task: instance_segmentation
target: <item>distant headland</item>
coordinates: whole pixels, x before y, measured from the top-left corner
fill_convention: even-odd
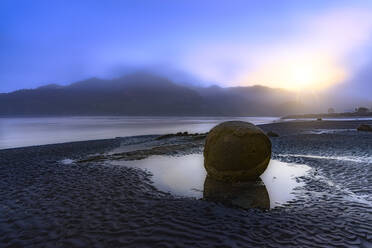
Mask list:
[[[280,119],[312,119],[333,118],[362,118],[371,117],[372,119],[372,111],[369,109],[365,107],[357,107],[354,112],[346,112],[336,113],[333,108],[330,108],[327,113],[312,114],[290,115],[284,116]]]

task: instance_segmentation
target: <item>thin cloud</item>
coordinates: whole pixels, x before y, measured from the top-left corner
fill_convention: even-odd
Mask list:
[[[309,17],[300,19],[295,23],[283,28],[293,30],[291,34],[285,36],[273,37],[270,41],[262,42],[251,42],[247,39],[241,38],[237,42],[204,44],[185,57],[184,67],[195,72],[203,78],[209,80],[224,82],[228,85],[244,85],[261,84],[269,86],[296,89],[311,87],[315,89],[321,89],[346,80],[365,63],[365,57],[359,55],[359,51],[363,50],[370,40],[372,32],[372,17],[368,10],[355,8],[332,9]]]

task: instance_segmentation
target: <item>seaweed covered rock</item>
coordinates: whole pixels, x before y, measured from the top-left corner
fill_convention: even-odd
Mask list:
[[[261,129],[251,123],[239,121],[230,121],[219,124],[211,130],[207,136],[204,151],[204,165],[209,176],[217,180],[229,182],[249,181],[256,180],[266,169],[271,157],[271,142],[270,140]]]
[[[365,124],[361,124],[357,129],[359,131],[363,131],[372,132],[372,126],[370,125]]]
[[[272,137],[279,137],[279,134],[276,133],[272,131],[268,131],[270,132],[267,132],[267,136]]]

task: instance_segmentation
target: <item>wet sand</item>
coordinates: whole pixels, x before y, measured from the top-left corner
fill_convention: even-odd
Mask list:
[[[285,162],[304,164],[312,168],[308,174],[296,179],[304,183],[302,187],[294,191],[296,198],[279,207],[269,210],[232,208],[222,204],[188,197],[176,197],[155,187],[148,172],[137,168],[114,165],[110,160],[119,156],[121,160],[141,159],[157,154],[177,156],[202,152],[203,140],[190,137],[174,137],[169,139],[157,140],[157,136],[145,136],[70,143],[34,147],[0,150],[0,247],[372,247],[372,133],[354,131],[360,123],[372,123],[367,121],[315,121],[311,122],[289,122],[261,125],[264,130],[277,132],[281,137],[271,139],[273,146],[273,158]],[[105,158],[88,160],[95,157]],[[84,162],[79,163],[67,159]]]

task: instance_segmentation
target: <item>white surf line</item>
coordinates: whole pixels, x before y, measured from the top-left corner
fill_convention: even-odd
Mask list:
[[[353,132],[358,130],[354,129],[314,129],[312,130],[305,131],[302,133],[309,134],[331,134],[339,132]]]
[[[321,159],[332,160],[347,161],[361,163],[372,163],[372,157],[368,157],[350,156],[323,156],[315,155],[297,154],[279,154],[276,156],[283,157],[299,157],[308,158]]]
[[[67,158],[59,161],[61,164],[67,165],[75,163],[75,160]]]
[[[333,187],[342,192],[346,194],[345,199],[357,202],[366,204],[370,206],[372,206],[372,201],[368,200],[369,195],[358,195],[353,192],[349,189],[339,184],[333,182],[333,181],[326,177],[318,174],[318,175],[314,177],[314,178],[322,181],[326,183],[328,186]],[[288,156],[297,157],[313,158],[320,159],[330,159],[343,161],[362,162],[367,162],[367,163],[372,161],[372,158],[368,157],[342,156],[337,157],[331,156],[330,157],[324,156],[297,154],[278,154],[278,156],[285,157],[290,157]],[[321,173],[320,171],[317,172]]]
[[[372,201],[369,200],[369,195],[358,195],[353,192],[349,189],[339,184],[335,183],[331,180],[322,175],[318,175],[314,177],[315,179],[320,180],[326,183],[328,186],[333,187],[337,190],[340,191],[346,195],[346,196],[343,197],[345,200],[357,202],[362,203],[367,205],[372,206]]]

